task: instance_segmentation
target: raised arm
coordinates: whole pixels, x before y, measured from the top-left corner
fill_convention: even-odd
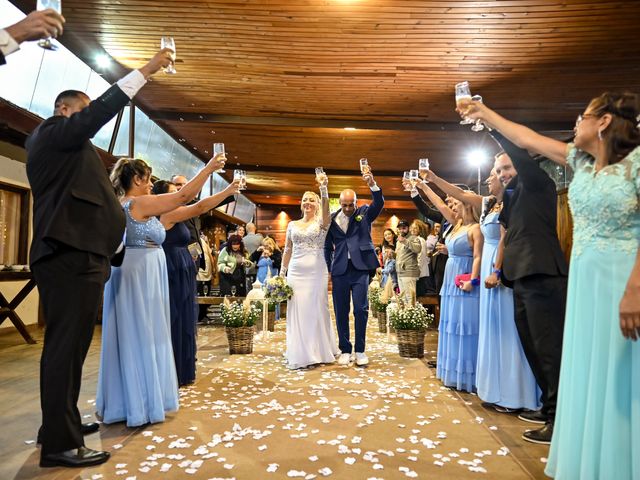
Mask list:
[[[373,176],[370,172],[362,176],[362,178],[367,184],[370,189],[372,193],[373,201],[369,206],[365,214],[369,223],[372,224],[378,216],[382,210],[384,206],[384,198],[381,189],[377,185]]]
[[[466,116],[475,120],[480,119],[491,128],[499,131],[508,139],[518,146],[534,153],[542,155],[559,164],[564,166],[566,163],[566,143],[541,135],[525,126],[508,120],[489,108],[483,102],[472,101],[467,109],[463,111],[459,111],[460,115]]]
[[[237,179],[220,192],[204,199],[192,205],[182,206],[160,216],[160,220],[167,230],[171,228],[177,223],[184,221],[190,218],[197,217],[205,213],[219,205],[222,201],[230,195],[234,195],[238,193],[239,179]]]
[[[224,154],[218,154],[210,160],[203,169],[177,192],[155,195],[143,195],[135,198],[135,202],[131,205],[131,214],[133,218],[139,220],[148,218],[152,216],[159,216],[172,210],[186,203],[195,197],[202,188],[205,182],[212,172],[223,167],[225,161]]]
[[[426,184],[421,182],[416,186],[425,193],[429,199],[443,216],[450,224],[455,224],[456,222],[455,216],[451,210],[439,196]]]
[[[331,221],[329,207],[328,186],[328,179],[325,174],[323,183],[320,184],[320,188],[321,208],[322,215],[321,220],[323,229],[328,229]]]
[[[481,211],[483,197],[468,190],[464,190],[448,182],[435,174],[432,170],[428,170],[425,179],[426,180],[434,184],[447,195],[452,197],[466,204],[473,206],[477,211]]]

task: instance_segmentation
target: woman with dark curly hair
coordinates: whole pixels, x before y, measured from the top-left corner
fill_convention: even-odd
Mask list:
[[[220,291],[221,295],[225,296],[229,295],[242,297],[246,296],[246,280],[245,267],[250,267],[253,265],[245,248],[240,235],[234,234],[228,238],[227,245],[221,251],[218,258],[218,270],[220,273]]]

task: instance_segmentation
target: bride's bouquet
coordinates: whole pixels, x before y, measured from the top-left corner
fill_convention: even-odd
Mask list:
[[[280,276],[275,276],[267,279],[263,288],[265,294],[265,298],[271,303],[280,303],[289,300],[293,294],[293,290],[286,282],[285,278]]]

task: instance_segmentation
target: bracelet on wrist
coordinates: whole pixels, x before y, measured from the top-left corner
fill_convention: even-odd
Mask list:
[[[472,279],[471,280],[471,285],[475,287],[480,285],[480,279],[478,278],[474,278]]]
[[[502,274],[502,270],[497,268],[493,270],[493,273],[499,276]]]

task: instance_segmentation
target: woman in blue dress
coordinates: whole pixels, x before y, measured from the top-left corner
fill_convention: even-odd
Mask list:
[[[521,125],[508,121],[484,105],[474,102],[463,114],[483,121],[520,147],[545,156],[559,164],[571,166],[575,174],[569,189],[569,200],[574,224],[557,413],[546,474],[557,479],[605,479],[628,480],[640,478],[640,347],[637,340],[640,335],[640,132],[640,96],[630,93],[616,94],[606,93],[592,100],[576,121],[574,143],[567,144],[541,135]]]
[[[111,276],[105,287],[103,312],[102,345],[96,405],[98,414],[106,424],[125,421],[129,427],[164,421],[165,413],[178,410],[178,385],[171,343],[167,266],[164,252],[161,246],[165,238],[165,230],[156,216],[172,210],[189,201],[198,193],[211,173],[225,164],[222,156],[212,159],[180,192],[155,196],[150,195],[151,185],[151,169],[143,160],[123,158],[116,163],[111,175],[111,180],[121,200],[126,215],[125,254],[121,267],[112,267]]]
[[[222,191],[189,206],[181,206],[167,213],[162,214],[159,219],[166,231],[166,237],[162,245],[166,257],[169,289],[171,328],[171,337],[179,387],[194,383],[196,366],[196,325],[198,314],[198,307],[196,301],[196,268],[194,260],[188,248],[190,240],[190,232],[184,221],[204,213],[216,207],[225,198],[238,192],[238,181],[230,184]],[[153,185],[152,193],[156,195],[178,192],[177,186],[171,182],[160,180]]]
[[[491,196],[485,197],[463,189],[449,183],[431,171],[427,172],[425,179],[439,187],[444,193],[469,205],[481,212],[480,228],[484,238],[481,267],[481,283],[479,295],[480,309],[478,337],[478,353],[476,383],[478,397],[492,405],[499,412],[506,413],[520,409],[536,410],[540,408],[540,391],[523,350],[514,319],[514,303],[512,290],[500,284],[498,280],[502,263],[500,241],[505,231],[498,220],[502,206],[504,188],[493,170],[486,181]]]
[[[449,223],[456,225],[445,241],[449,256],[446,263],[444,279],[440,293],[441,303],[436,375],[446,386],[469,392],[476,391],[476,371],[478,348],[479,300],[481,258],[483,239],[473,208],[454,199],[451,202],[451,208],[423,182],[417,186],[424,192]],[[456,275],[471,274],[471,279],[456,285]]]

